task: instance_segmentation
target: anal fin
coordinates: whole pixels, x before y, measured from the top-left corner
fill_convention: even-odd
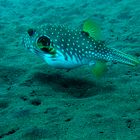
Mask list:
[[[107,66],[106,62],[98,61],[97,61],[95,65],[92,67],[92,71],[93,75],[97,78],[99,78],[103,76],[107,70]]]

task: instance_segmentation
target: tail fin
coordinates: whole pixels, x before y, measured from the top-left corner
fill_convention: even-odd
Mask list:
[[[112,61],[117,62],[124,64],[130,65],[131,66],[135,66],[139,64],[140,64],[140,60],[137,58],[127,54],[115,49],[111,49],[112,51],[111,50],[112,57]]]

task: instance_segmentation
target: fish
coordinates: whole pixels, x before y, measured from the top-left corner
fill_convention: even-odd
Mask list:
[[[106,71],[108,62],[115,63],[120,63],[132,66],[136,66],[136,65],[140,64],[140,60],[138,58],[134,57],[114,48],[108,47],[106,46],[105,41],[101,41],[101,30],[98,24],[92,20],[86,20],[83,25],[84,26],[80,29],[75,29],[68,27],[70,26],[63,25],[49,24],[45,24],[35,28],[32,28],[28,29],[28,30],[23,38],[23,43],[25,48],[26,48],[43,59],[44,59],[47,64],[55,68],[64,69],[71,69],[85,65],[91,66],[92,67],[92,71],[95,76],[99,76],[101,75]]]

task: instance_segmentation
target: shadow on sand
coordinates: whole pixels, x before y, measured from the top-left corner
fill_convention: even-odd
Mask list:
[[[74,77],[67,77],[63,75],[54,73],[54,74],[36,73],[35,73],[32,78],[31,81],[35,81],[33,82],[38,83],[43,86],[46,85],[48,85],[52,87],[54,91],[59,92],[64,92],[70,96],[77,98],[86,98],[97,95],[98,94],[103,94],[114,91],[115,89],[115,87],[114,86],[110,84],[106,85],[103,85],[98,82],[98,83],[94,81],[91,81],[87,79],[78,78]]]

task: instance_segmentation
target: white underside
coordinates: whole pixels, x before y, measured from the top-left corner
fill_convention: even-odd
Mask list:
[[[44,59],[48,65],[49,65],[56,68],[69,69],[78,67],[82,65],[84,65],[88,62],[85,61],[81,62],[82,61],[77,61],[75,57],[74,57],[71,59],[68,55],[68,59],[66,61],[64,57],[64,56],[59,54],[58,56],[58,53],[55,57],[55,58],[50,57],[49,55],[49,58],[47,54],[46,56],[45,54]]]
[[[58,53],[54,56],[56,57],[52,57],[52,55],[50,54],[45,54],[40,51],[39,51],[35,49],[30,49],[30,51],[34,53],[35,54],[36,54],[44,59],[47,64],[55,68],[66,69],[70,69],[78,67],[84,65],[90,65],[92,63],[92,65],[96,63],[93,62],[91,62],[86,59],[84,59],[80,60],[75,58],[75,56],[73,56],[72,60],[68,54],[67,57],[67,61],[64,56],[61,52],[56,52]]]

